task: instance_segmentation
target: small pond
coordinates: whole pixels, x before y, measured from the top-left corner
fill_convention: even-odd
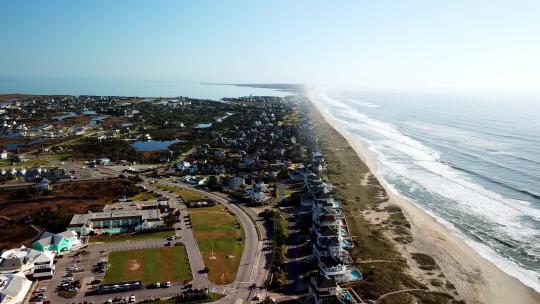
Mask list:
[[[132,145],[136,151],[145,152],[163,150],[167,150],[168,147],[173,144],[180,142],[180,140],[165,140],[161,141],[157,140],[148,140],[146,141],[137,141],[132,144]]]

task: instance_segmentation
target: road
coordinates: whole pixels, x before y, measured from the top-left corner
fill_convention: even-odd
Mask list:
[[[253,210],[230,203],[230,199],[225,195],[220,193],[205,191],[193,188],[186,184],[180,183],[174,183],[167,181],[161,180],[160,183],[170,186],[186,189],[196,192],[221,204],[234,213],[244,229],[245,237],[245,245],[241,260],[240,265],[233,283],[226,285],[213,285],[213,291],[226,294],[226,296],[217,302],[222,303],[227,303],[240,304],[244,301],[250,301],[255,295],[264,293],[267,275],[269,254],[265,254],[264,248],[268,245],[264,225],[261,224],[261,219],[257,220],[257,216]],[[257,230],[261,231],[261,240],[258,236]],[[254,283],[258,287],[254,289],[250,288]],[[258,229],[255,224],[260,227]]]

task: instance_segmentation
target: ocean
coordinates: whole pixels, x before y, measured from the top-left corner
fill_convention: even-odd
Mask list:
[[[415,94],[403,94],[321,90],[313,92],[314,100],[321,106],[349,132],[361,140],[377,162],[379,175],[386,186],[420,206],[456,233],[484,257],[496,264],[499,268],[540,292],[540,102],[501,102],[488,99]]]
[[[0,77],[0,94],[8,94],[19,93],[23,94],[62,95],[82,95],[115,96],[160,97],[166,97],[185,96],[194,98],[218,100],[224,97],[237,97],[253,95],[276,96],[284,96],[289,95],[288,93],[266,88],[242,87],[233,85],[211,84],[193,81],[162,81],[140,80],[104,79],[86,78],[49,78],[27,77]]]

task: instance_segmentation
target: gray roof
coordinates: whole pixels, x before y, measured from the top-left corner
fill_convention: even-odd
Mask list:
[[[29,281],[25,277],[21,272],[16,274],[0,274],[0,302],[3,302],[7,298],[13,298],[18,296],[21,291],[24,287],[25,282]]]
[[[159,210],[115,210],[113,211],[108,211],[92,213],[82,214],[75,214],[72,219],[69,225],[70,227],[74,227],[86,225],[91,221],[116,219],[125,218],[140,217],[142,221],[146,220],[150,221],[155,220],[159,220],[160,218]]]

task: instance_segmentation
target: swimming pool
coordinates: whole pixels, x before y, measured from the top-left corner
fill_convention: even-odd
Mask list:
[[[348,291],[342,291],[342,295],[345,299],[346,300],[351,302],[355,300],[354,299],[350,292]]]
[[[351,247],[350,242],[346,240],[343,240],[341,243],[341,247],[343,248],[347,248]]]
[[[351,273],[351,279],[354,280],[362,280],[363,277],[362,276],[361,272],[355,269]]]

